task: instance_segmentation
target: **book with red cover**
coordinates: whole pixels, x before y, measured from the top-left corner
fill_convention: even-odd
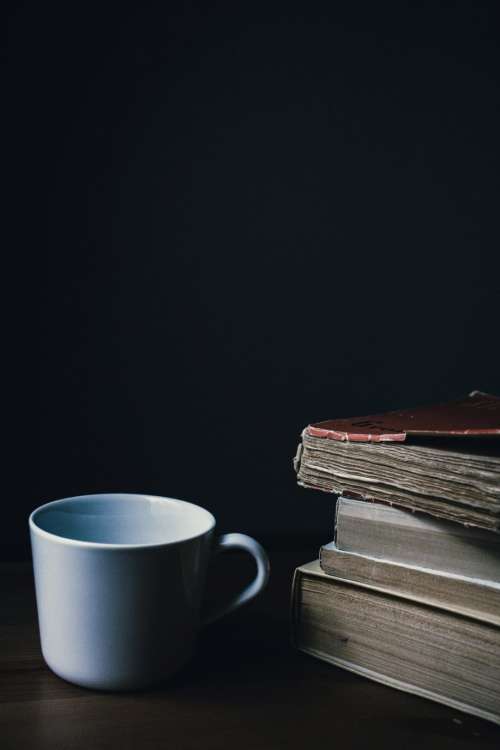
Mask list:
[[[473,391],[469,396],[457,401],[360,417],[335,419],[308,425],[304,430],[295,461],[299,484],[332,493],[349,495],[367,500],[384,502],[487,529],[500,530],[500,397]]]
[[[362,417],[330,420],[307,426],[308,435],[338,440],[369,442],[405,441],[407,435],[440,437],[465,436],[500,436],[500,398],[489,394],[473,391],[464,399],[434,405],[394,411]]]

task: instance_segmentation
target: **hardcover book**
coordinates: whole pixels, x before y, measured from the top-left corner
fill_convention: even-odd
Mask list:
[[[417,566],[409,566],[354,553],[339,551],[333,543],[323,545],[320,551],[320,567],[327,574],[367,586],[374,586],[379,590],[407,599],[462,614],[474,619],[500,626],[500,584],[430,570]]]
[[[385,504],[366,502],[342,496],[337,499],[333,545],[340,552],[361,555],[371,559],[418,567],[429,572],[435,571],[456,576],[483,580],[500,586],[500,534],[443,520],[421,513],[416,513]]]
[[[292,591],[292,641],[300,650],[338,666],[387,685],[437,701],[500,724],[500,627],[496,624],[427,602],[402,597],[379,586],[350,581],[338,576],[327,575],[316,561],[296,569]]]

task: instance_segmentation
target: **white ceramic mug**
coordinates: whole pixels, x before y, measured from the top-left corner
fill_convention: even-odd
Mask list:
[[[256,596],[266,585],[269,574],[269,561],[261,545],[246,534],[228,534],[214,539],[215,518],[208,511],[196,505],[174,499],[132,494],[99,494],[67,498],[42,505],[31,514],[29,521],[42,652],[49,667],[60,677],[85,687],[109,690],[140,688],[167,678],[183,666],[192,655],[201,618],[200,611],[207,567],[211,555],[224,549],[239,548],[250,552],[258,565],[254,581],[217,612],[212,612],[204,621],[217,619]]]

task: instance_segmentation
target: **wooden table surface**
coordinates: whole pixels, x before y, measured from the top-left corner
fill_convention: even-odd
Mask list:
[[[295,566],[315,557],[316,547],[296,543],[271,547],[272,579],[262,598],[203,631],[195,661],[170,683],[152,690],[125,694],[93,692],[68,684],[51,673],[42,660],[39,647],[31,570],[29,564],[7,563],[0,566],[1,605],[0,626],[0,750],[36,748],[97,750],[101,748],[171,748],[175,750],[210,749],[231,747],[260,749],[329,748],[401,748],[450,749],[500,747],[500,728],[433,703],[372,682],[294,651],[289,643],[288,607],[291,578]],[[237,554],[211,573],[212,587],[224,593],[236,586],[235,580],[253,575],[249,561]]]

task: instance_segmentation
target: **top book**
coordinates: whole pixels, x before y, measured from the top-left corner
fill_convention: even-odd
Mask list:
[[[332,493],[348,495],[366,500],[385,502],[473,526],[500,531],[500,398],[475,391],[464,399],[443,404],[346,419],[336,419],[309,425],[304,429],[295,461],[299,484]]]

